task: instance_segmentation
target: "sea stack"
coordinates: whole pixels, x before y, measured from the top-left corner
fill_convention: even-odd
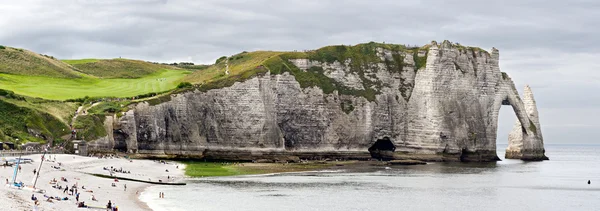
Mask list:
[[[509,136],[509,145],[506,151],[505,157],[509,159],[518,159],[535,161],[540,160],[548,160],[548,157],[545,156],[545,152],[542,133],[536,103],[531,89],[527,84],[524,89],[523,98],[523,104],[528,117],[527,121],[523,121],[517,120]]]

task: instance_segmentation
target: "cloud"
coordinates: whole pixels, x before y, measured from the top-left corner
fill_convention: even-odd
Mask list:
[[[600,1],[590,0],[556,1],[529,0],[517,1],[482,1],[478,0],[446,1],[441,0],[413,1],[382,0],[377,2],[353,0],[344,1],[328,0],[284,0],[278,1],[258,0],[250,1],[216,0],[193,1],[179,0],[68,0],[60,1],[26,0],[13,1],[3,0],[0,9],[0,44],[24,48],[63,59],[80,58],[110,58],[121,57],[163,62],[191,61],[198,63],[212,63],[220,56],[255,50],[294,50],[313,49],[330,44],[353,44],[372,41],[418,45],[426,44],[433,40],[441,41],[446,39],[466,45],[478,46],[487,49],[495,47],[501,50],[501,69],[510,74],[519,88],[529,83],[532,87],[540,109],[561,109],[565,112],[579,108],[592,109],[600,107],[600,95],[594,90],[599,90],[600,75],[599,70],[600,47],[598,43],[600,35]],[[556,115],[566,119],[563,125],[579,125],[576,121],[556,113],[543,115],[542,124],[561,125],[543,119],[548,115]],[[587,130],[583,127],[568,127],[573,130]]]

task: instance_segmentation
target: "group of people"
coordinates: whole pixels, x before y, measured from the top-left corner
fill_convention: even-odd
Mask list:
[[[54,178],[48,183],[53,184],[52,187],[56,189],[62,190],[62,192],[74,197],[78,208],[85,208],[89,206],[84,201],[80,201],[80,196],[81,192],[78,191],[79,187],[77,182],[73,185],[69,187],[68,185],[64,186],[60,185],[58,180]],[[53,202],[53,200],[58,201],[64,201],[69,200],[69,197],[52,196],[44,195],[47,202]],[[94,192],[91,190],[86,189],[82,184],[81,189],[87,192],[92,193]],[[67,182],[69,181],[66,177],[61,177],[60,182]],[[98,201],[93,193],[91,195],[91,201]],[[112,210],[117,210],[113,202],[111,207],[108,207]],[[37,201],[37,197],[33,194],[31,200]],[[79,178],[74,178],[77,179]]]
[[[113,203],[112,203],[110,199],[106,207],[106,208],[112,211],[118,211],[118,207]]]
[[[109,169],[108,167],[103,167],[103,170],[106,170],[111,172],[115,172],[129,174],[132,172],[124,170],[123,171],[122,167],[118,169],[117,168],[113,168],[112,165]]]

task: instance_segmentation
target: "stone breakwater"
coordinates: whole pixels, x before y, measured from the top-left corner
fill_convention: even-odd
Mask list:
[[[312,66],[323,68],[326,76],[347,87],[358,89],[364,88],[364,84],[378,84],[380,88],[374,100],[370,101],[364,98],[351,95],[340,95],[337,91],[327,94],[317,87],[302,88],[293,75],[286,73],[274,75],[268,73],[228,87],[201,92],[193,91],[172,96],[170,101],[155,105],[140,102],[119,118],[111,117],[106,119],[105,126],[110,135],[90,143],[90,149],[115,149],[150,156],[185,157],[238,160],[274,159],[285,160],[328,158],[353,159],[367,159],[373,157],[387,159],[411,159],[437,161],[497,161],[496,145],[498,114],[502,105],[515,111],[518,121],[511,133],[506,158],[531,160],[545,160],[543,140],[536,107],[531,90],[527,87],[522,100],[511,78],[499,69],[499,52],[495,49],[489,52],[472,48],[465,48],[446,41],[440,44],[433,42],[427,51],[415,54],[378,48],[377,55],[381,61],[366,66],[361,70],[364,77],[360,77],[348,67],[349,61],[321,62],[304,59],[296,59],[289,61],[305,72]],[[384,63],[399,57],[404,65],[402,71],[392,71]],[[426,58],[426,65],[416,71],[415,57]]]

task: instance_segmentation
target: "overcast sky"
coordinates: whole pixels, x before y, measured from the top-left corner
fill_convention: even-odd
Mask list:
[[[110,58],[121,57],[164,62],[191,61],[197,63],[212,63],[220,56],[255,50],[296,50],[311,49],[334,44],[354,44],[372,41],[403,44],[424,45],[433,40],[445,40],[488,49],[499,48],[501,69],[511,76],[521,92],[525,83],[531,86],[538,104],[545,143],[600,143],[600,1],[548,0],[485,1],[479,0],[451,1],[409,1],[387,0],[374,1],[294,0],[251,1],[215,0],[192,1],[180,0],[0,0],[0,45],[24,48],[63,59],[84,58]],[[502,107],[499,127],[498,143],[506,143],[508,134],[514,123],[515,119],[510,107]]]

